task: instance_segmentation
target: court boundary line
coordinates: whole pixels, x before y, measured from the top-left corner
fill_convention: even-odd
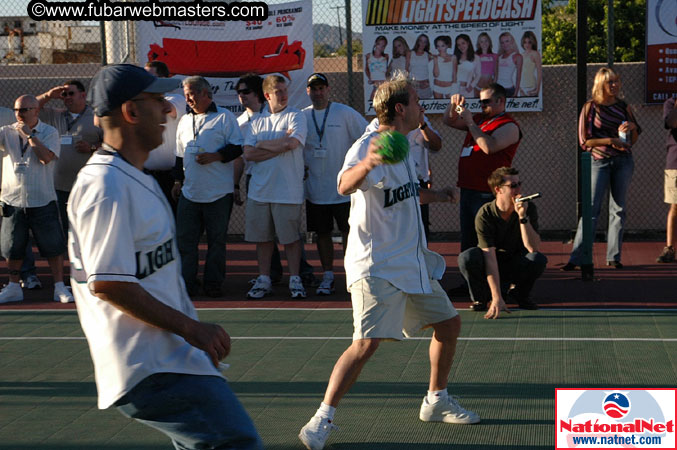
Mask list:
[[[493,341],[516,342],[677,342],[677,338],[596,338],[574,337],[570,338],[554,337],[459,337],[458,341]],[[235,336],[231,336],[231,340],[252,340],[256,341],[273,340],[279,341],[320,340],[352,340],[352,337],[340,336]],[[0,337],[0,341],[19,341],[23,340],[30,341],[55,340],[70,340],[77,341],[87,339],[83,336],[12,336],[10,337]],[[432,338],[422,336],[402,339],[402,342],[407,341],[414,341],[429,340]]]
[[[349,311],[353,309],[349,307],[326,308],[318,307],[225,307],[221,308],[208,307],[204,308],[195,308],[199,311]],[[555,311],[559,312],[563,311],[586,312],[656,312],[677,311],[677,307],[653,308],[559,308],[542,308],[532,312],[536,313],[543,312]],[[0,314],[5,313],[42,313],[65,312],[77,313],[77,309],[47,309],[37,308],[35,309],[0,309]],[[458,311],[473,311],[469,308],[454,308]],[[528,311],[517,308],[511,308],[511,311]]]

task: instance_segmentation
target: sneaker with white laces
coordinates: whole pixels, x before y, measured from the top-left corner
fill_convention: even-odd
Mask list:
[[[42,287],[41,280],[40,282],[39,278],[34,274],[28,276],[25,280],[21,280],[21,287],[30,290],[41,289]]]
[[[247,294],[247,298],[255,299],[259,299],[264,297],[264,296],[272,294],[272,288],[270,280],[265,278],[261,275],[255,279],[257,280],[254,283],[254,284]]]
[[[307,296],[305,288],[302,282],[300,277],[296,276],[296,277],[291,276],[289,282],[289,286],[290,294],[292,298],[306,298]]]
[[[322,280],[319,286],[317,287],[316,292],[317,295],[332,295],[335,291],[334,282],[334,278],[329,278],[325,276]]]
[[[455,397],[449,396],[447,400],[441,400],[431,404],[425,396],[421,407],[419,417],[421,421],[428,422],[439,422],[459,424],[474,424],[480,422],[480,417],[475,413],[462,408]]]
[[[54,298],[53,298],[55,302],[68,303],[74,303],[74,298],[70,291],[64,286],[60,287],[55,287],[54,292]]]
[[[338,430],[338,427],[334,425],[330,419],[317,416],[313,416],[310,420],[301,430],[298,436],[301,441],[308,450],[319,450],[323,449],[328,438],[330,432],[335,429]]]
[[[0,304],[5,303],[20,301],[24,300],[23,291],[18,283],[8,283],[0,292]]]

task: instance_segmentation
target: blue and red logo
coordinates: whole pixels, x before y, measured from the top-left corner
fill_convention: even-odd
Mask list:
[[[603,402],[603,410],[608,417],[615,419],[620,419],[626,416],[630,411],[630,402],[627,396],[619,392],[613,392],[606,397]]]

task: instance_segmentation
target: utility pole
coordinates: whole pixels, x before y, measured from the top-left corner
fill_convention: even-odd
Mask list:
[[[340,19],[339,9],[341,9],[345,7],[343,6],[336,6],[331,8],[336,9],[337,13],[337,18],[339,37],[339,42],[338,47],[340,47],[341,46],[343,41],[342,36],[341,26]]]

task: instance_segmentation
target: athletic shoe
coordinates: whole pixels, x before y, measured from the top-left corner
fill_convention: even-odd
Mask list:
[[[261,274],[256,280],[252,288],[247,292],[247,298],[258,299],[263,298],[264,296],[272,294],[272,287],[270,281],[261,277],[263,277]]]
[[[332,295],[335,291],[334,280],[332,277],[331,279],[325,276],[319,286],[317,287],[316,292],[317,295]]]
[[[25,280],[21,280],[21,287],[30,290],[41,289],[42,287],[41,280],[40,282],[39,278],[34,274],[28,276]]]
[[[439,422],[459,424],[474,424],[480,422],[480,417],[475,413],[462,408],[455,397],[449,396],[446,401],[441,400],[432,404],[429,403],[426,395],[422,403],[419,417],[421,421],[428,422]]]
[[[570,262],[569,262],[559,269],[561,270],[559,271],[565,271],[565,272],[569,271],[573,271],[577,269],[578,267],[578,266]]]
[[[310,420],[301,430],[298,436],[301,441],[308,450],[319,450],[323,449],[330,432],[335,429],[338,430],[338,427],[334,425],[330,419],[317,416],[313,416]]]
[[[307,296],[306,291],[300,277],[296,276],[297,277],[290,277],[289,284],[290,294],[292,298],[306,298]]]
[[[488,307],[487,303],[486,303],[475,301],[476,302],[472,302],[469,308],[473,311],[480,312],[487,311]]]
[[[622,263],[619,261],[611,260],[613,261],[607,261],[607,266],[610,266],[616,269],[621,269],[624,267]]]
[[[54,298],[53,296],[54,301],[64,303],[73,303],[74,299],[72,293],[64,286],[59,288],[55,287],[54,292]]]
[[[20,301],[24,300],[23,291],[19,285],[14,283],[10,283],[3,288],[0,292],[0,304],[5,303]]]
[[[675,251],[673,247],[671,246],[665,246],[662,252],[656,260],[656,262],[661,263],[670,263],[675,261]]]
[[[305,287],[318,287],[320,284],[320,280],[316,277],[315,277],[313,273],[306,273],[300,275],[302,282]]]

